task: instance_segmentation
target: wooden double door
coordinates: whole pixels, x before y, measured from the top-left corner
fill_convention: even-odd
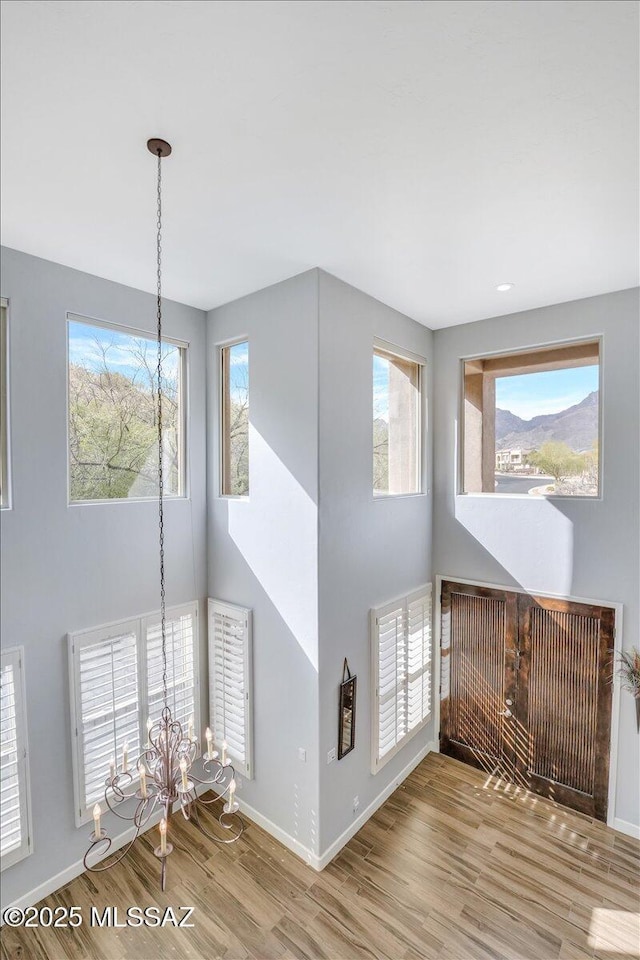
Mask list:
[[[606,822],[609,770],[614,633],[614,609],[443,580],[441,599],[441,752]]]

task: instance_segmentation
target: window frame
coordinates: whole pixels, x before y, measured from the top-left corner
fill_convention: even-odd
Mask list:
[[[33,825],[31,803],[31,792],[29,758],[28,730],[25,670],[25,654],[23,646],[16,646],[1,650],[0,660],[9,659],[13,668],[14,686],[14,694],[16,698],[16,735],[18,759],[18,776],[20,796],[20,813],[22,840],[20,845],[2,856],[0,871],[7,869],[33,853]]]
[[[218,433],[219,437],[218,448],[218,497],[225,500],[248,501],[251,493],[251,460],[250,439],[247,459],[249,472],[249,492],[245,494],[226,493],[224,475],[227,461],[225,431],[225,425],[227,405],[226,392],[226,375],[224,357],[225,352],[235,346],[247,343],[248,360],[247,364],[249,380],[249,393],[250,391],[250,338],[246,336],[241,336],[217,344],[217,365],[219,381],[218,400]]]
[[[595,334],[555,341],[547,341],[513,349],[475,353],[460,357],[458,361],[459,373],[458,384],[458,421],[461,428],[457,431],[456,472],[454,491],[456,497],[496,498],[509,500],[522,499],[532,502],[555,500],[598,502],[603,500],[604,473],[603,469],[604,457],[603,407],[604,401],[603,377],[604,355],[604,336],[601,332]],[[506,493],[491,491],[465,491],[465,402],[466,398],[465,381],[465,364],[475,361],[510,358],[515,358],[539,352],[567,349],[597,343],[598,354],[598,495],[546,494],[538,497],[519,493]],[[568,368],[558,365],[557,370]],[[530,373],[542,372],[532,369]]]
[[[372,362],[377,353],[383,353],[397,358],[403,361],[416,364],[418,368],[418,374],[417,393],[418,391],[416,434],[415,440],[416,446],[416,487],[415,491],[403,493],[376,493],[373,487],[373,420],[371,424],[371,457],[372,479],[372,499],[376,502],[411,497],[425,496],[427,492],[426,483],[427,471],[426,452],[426,438],[428,419],[427,390],[427,367],[428,363],[425,357],[380,338],[374,336],[372,351]],[[373,376],[372,370],[372,399],[374,391]]]
[[[11,442],[11,391],[10,386],[11,374],[10,351],[10,300],[4,297],[0,297],[0,305],[4,319],[0,319],[0,338],[4,352],[4,361],[0,370],[0,424],[0,443],[2,447],[0,451],[0,468],[2,472],[1,483],[0,510],[11,510],[13,505],[12,486]]]
[[[70,323],[74,322],[109,330],[134,337],[146,339],[157,344],[157,336],[152,332],[113,321],[108,321],[90,316],[67,311],[65,324],[66,346],[66,428],[67,506],[72,507],[92,505],[157,502],[159,496],[86,499],[77,500],[71,499],[70,419]],[[180,413],[180,471],[179,494],[164,493],[164,501],[190,500],[189,424],[190,420],[189,393],[190,359],[190,342],[179,338],[162,335],[162,341],[178,348],[180,359],[179,363],[180,373],[179,405]]]
[[[137,699],[138,726],[141,749],[147,741],[146,720],[149,700],[147,666],[147,627],[157,623],[161,612],[155,611],[67,634],[70,701],[72,760],[74,790],[74,812],[76,827],[91,821],[94,800],[85,805],[84,756],[81,732],[82,700],[79,678],[79,651],[83,646],[103,644],[126,628],[136,636],[136,661],[138,674]],[[166,613],[167,620],[190,613],[193,618],[194,709],[194,722],[196,734],[201,741],[200,688],[200,675],[199,606],[197,600],[167,608]],[[138,778],[134,775],[131,782],[136,783]],[[105,779],[109,773],[105,769]],[[131,770],[134,765],[132,756]]]
[[[216,679],[213,667],[215,660],[215,628],[213,623],[216,612],[227,612],[237,620],[244,620],[243,655],[243,674],[245,759],[243,764],[234,754],[233,749],[228,748],[228,755],[234,762],[234,770],[248,780],[254,779],[253,735],[253,618],[252,609],[232,604],[213,598],[208,598],[208,653],[209,675],[208,681],[209,699],[209,725],[215,736],[216,749],[220,750],[222,741],[216,728],[214,708]]]
[[[434,689],[435,656],[434,645],[434,609],[432,584],[428,583],[417,590],[379,607],[370,609],[371,698],[371,772],[374,776],[421,731],[429,724],[435,715],[434,702],[437,693]],[[429,631],[429,710],[417,725],[406,732],[381,758],[379,752],[379,726],[380,708],[379,685],[379,620],[398,610],[402,610],[405,641],[408,645],[409,627],[409,610],[411,605],[419,601],[425,601],[424,605],[427,613],[426,627]],[[407,650],[407,663],[410,656]]]

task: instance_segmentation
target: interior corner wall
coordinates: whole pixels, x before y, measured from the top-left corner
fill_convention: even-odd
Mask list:
[[[432,331],[332,276],[319,271],[320,352],[319,421],[320,480],[319,549],[320,803],[320,849],[324,854],[397,779],[400,773],[436,739],[432,721],[374,776],[371,772],[371,668],[369,610],[403,595],[431,581],[431,463]],[[427,418],[425,433],[427,474],[424,495],[374,498],[372,456],[372,368],[374,337],[426,358]],[[338,693],[345,656],[357,678],[355,749],[343,758],[327,764],[327,751],[336,747],[338,727]],[[358,812],[354,813],[353,800],[359,798]]]
[[[639,428],[639,289],[627,290],[435,331],[434,573],[518,587],[529,591],[624,603],[622,648],[638,647],[639,615],[638,587],[640,579],[638,550],[640,470],[638,442]],[[601,378],[602,431],[600,453],[602,468],[601,500],[456,495],[461,358],[602,335]],[[611,759],[617,766],[615,818],[637,827],[639,822],[640,762],[633,697],[623,691],[620,702],[618,756]]]
[[[152,295],[3,247],[1,295],[9,299],[10,468],[12,479],[12,508],[2,511],[1,614],[3,647],[24,646],[33,840],[33,853],[2,873],[2,904],[9,904],[67,870],[81,871],[81,860],[87,848],[89,827],[75,827],[66,633],[158,610],[157,502],[129,501],[67,505],[67,311],[146,331],[155,337],[156,301]],[[167,601],[171,606],[205,596],[206,547],[205,460],[205,313],[196,309],[165,300],[163,322],[166,334],[189,342],[189,498],[165,502]],[[201,629],[201,675],[206,676],[206,631]],[[123,829],[104,817],[115,836]]]
[[[318,452],[318,271],[312,270],[209,312],[207,332],[209,446],[208,457],[208,516],[209,596],[253,609],[254,779],[241,782],[239,799],[297,845],[302,855],[318,853],[318,612],[317,608]],[[250,474],[249,498],[220,497],[220,344],[245,339],[249,342]],[[299,759],[299,748],[306,750],[306,761]]]

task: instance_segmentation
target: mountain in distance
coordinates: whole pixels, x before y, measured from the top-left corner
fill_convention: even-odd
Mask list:
[[[542,444],[548,441],[559,441],[565,443],[576,452],[583,452],[591,450],[598,437],[598,411],[599,391],[593,391],[579,403],[556,413],[537,416],[529,420],[524,420],[507,410],[496,408],[496,450],[520,449],[527,451],[540,448]]]

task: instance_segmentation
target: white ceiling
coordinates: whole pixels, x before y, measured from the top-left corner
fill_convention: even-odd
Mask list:
[[[634,286],[638,281],[638,5],[634,2],[453,2],[297,0],[290,2],[161,2],[117,0],[22,2],[3,2],[3,241],[6,245],[143,289],[154,290],[155,168],[144,144],[150,135],[171,140],[175,154],[165,162],[165,295],[208,309],[317,265],[433,328]],[[505,279],[517,285],[506,295],[494,290]]]

